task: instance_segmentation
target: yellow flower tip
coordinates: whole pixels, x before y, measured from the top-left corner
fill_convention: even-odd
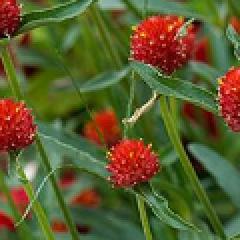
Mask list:
[[[179,22],[183,23],[184,22],[184,18],[185,17],[181,16],[178,18]]]
[[[137,26],[132,26],[132,31],[136,31],[137,30]]]
[[[146,38],[146,33],[145,32],[141,32],[140,35],[141,37]]]
[[[173,30],[174,26],[173,25],[169,25],[168,28],[168,32],[171,32]]]
[[[223,81],[223,79],[222,78],[218,78],[217,80],[219,85],[221,85]]]
[[[150,150],[152,148],[152,144],[148,144],[147,146]]]

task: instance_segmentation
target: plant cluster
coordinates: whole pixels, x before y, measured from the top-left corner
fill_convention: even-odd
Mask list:
[[[239,157],[240,107],[240,6],[237,0],[187,0],[183,1],[157,0],[68,0],[24,0],[0,0],[0,187],[0,239],[36,240],[86,239],[97,240],[107,239],[186,240],[205,239],[240,240],[240,193],[238,185],[240,181]]]

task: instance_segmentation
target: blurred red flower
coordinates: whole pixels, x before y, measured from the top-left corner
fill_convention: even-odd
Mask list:
[[[0,211],[0,230],[2,229],[6,229],[10,231],[15,231],[14,223],[11,217],[4,213],[5,212]]]
[[[121,133],[119,124],[116,115],[113,111],[109,110],[105,110],[97,113],[94,115],[93,120],[88,122],[85,126],[83,132],[84,132],[84,136],[93,142],[101,145],[104,143],[101,141],[101,137],[103,138],[102,140],[106,143],[108,147],[110,147],[114,145],[119,141],[121,137]]]
[[[30,200],[26,193],[26,192],[23,187],[15,187],[10,190],[11,196],[15,205],[16,205],[20,213],[22,214],[26,211],[25,210],[30,202]],[[5,202],[7,201],[6,197],[1,193],[0,195],[0,199]]]
[[[81,205],[86,207],[93,208],[98,207],[100,204],[101,199],[99,195],[95,190],[91,189],[88,189],[81,192],[74,197],[73,198],[71,201],[71,204],[74,205]]]
[[[240,34],[240,19],[234,16],[234,17],[231,18],[230,22],[233,27],[234,28],[236,32]]]

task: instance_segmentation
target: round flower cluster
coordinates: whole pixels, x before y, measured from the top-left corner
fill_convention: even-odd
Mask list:
[[[84,130],[84,136],[93,142],[101,145],[105,143],[110,147],[114,145],[118,142],[121,137],[121,133],[118,121],[116,115],[113,111],[109,110],[105,110],[107,111],[102,111],[95,114],[92,121],[89,122],[85,125]]]
[[[21,14],[21,8],[19,4],[18,4],[16,0],[0,0],[0,38],[7,37],[5,36],[10,36],[15,33],[18,28],[20,24],[21,17],[20,12]]]
[[[30,111],[23,102],[15,102],[10,99],[4,99],[0,101],[0,151],[7,151],[7,152],[21,149],[26,147],[31,144],[34,140],[37,128],[33,121],[33,117]]]
[[[221,113],[227,124],[233,131],[239,132],[240,130],[240,67],[236,68],[232,68],[227,72],[225,76],[219,78],[219,85],[218,94],[219,106]]]
[[[186,30],[185,34],[181,35],[179,31],[183,30],[184,22],[184,18],[176,16],[152,16],[145,20],[137,26],[133,28],[134,31],[131,38],[131,59],[137,60],[142,62],[146,64],[151,64],[151,65],[160,69],[166,74],[170,74],[184,65],[190,59],[194,44],[195,34],[192,26],[188,26]]]
[[[159,170],[158,158],[156,154],[151,150],[151,145],[145,146],[142,140],[123,140],[111,149],[107,156],[110,162],[107,166],[107,170],[111,173],[110,180],[114,186],[119,187],[131,187],[142,182],[146,182],[154,176]]]

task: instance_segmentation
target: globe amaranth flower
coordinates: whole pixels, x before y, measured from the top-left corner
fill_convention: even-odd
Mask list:
[[[79,206],[84,206],[90,208],[95,208],[99,206],[101,201],[101,200],[100,196],[96,190],[91,189],[87,189],[74,196],[71,200],[71,204],[76,206],[81,205]]]
[[[195,34],[191,25],[186,28],[186,34],[180,36],[179,32],[183,29],[184,23],[184,18],[176,16],[171,16],[152,16],[148,18],[142,22],[137,26],[133,28],[133,33],[131,37],[131,46],[130,59],[140,61],[146,64],[149,64],[160,69],[166,74],[171,74],[176,70],[182,67],[190,59],[194,44]]]
[[[34,140],[37,128],[33,121],[33,117],[30,110],[26,106],[24,102],[16,102],[10,99],[2,99],[0,102],[0,151],[5,151],[7,152],[12,151],[19,150],[26,147],[31,144]]]
[[[121,137],[121,133],[118,121],[116,115],[113,111],[109,110],[105,110],[97,113],[94,115],[93,120],[87,123],[84,128],[84,136],[93,142],[102,145],[104,141],[109,147],[114,145],[118,142]]]
[[[119,187],[131,187],[135,185],[140,183],[149,181],[159,170],[159,166],[158,159],[157,155],[153,152],[150,145],[145,146],[142,140],[131,140],[125,139],[127,140],[123,140],[115,146],[109,151],[107,155],[109,162],[107,166],[107,170],[111,173],[110,180],[114,186]]]
[[[227,124],[233,131],[238,132],[240,131],[240,67],[232,67],[223,77],[219,78],[218,98],[219,104],[219,108],[222,116]]]
[[[20,24],[21,18],[21,7],[17,2],[17,0],[0,0],[0,38],[13,35],[17,30]]]

